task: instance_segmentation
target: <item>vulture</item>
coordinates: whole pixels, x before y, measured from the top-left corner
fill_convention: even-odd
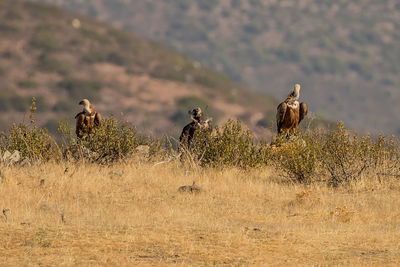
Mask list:
[[[304,119],[308,112],[308,107],[305,102],[299,103],[300,91],[300,85],[295,83],[294,89],[287,97],[285,101],[279,104],[277,108],[277,113],[276,117],[278,134],[285,133],[287,136],[295,132],[300,122]]]
[[[196,108],[188,111],[188,112],[191,116],[192,122],[191,122],[184,127],[180,136],[179,141],[181,147],[183,147],[190,148],[194,138],[196,131],[200,130],[203,131],[211,131],[212,129],[212,118],[207,118],[209,119],[204,120],[204,115],[200,107]]]
[[[76,122],[76,134],[79,139],[80,139],[86,135],[88,135],[92,133],[94,128],[101,125],[101,121],[102,121],[101,115],[97,112],[96,111],[93,105],[86,99],[84,99],[78,103],[83,106],[83,111],[82,111],[75,116]]]

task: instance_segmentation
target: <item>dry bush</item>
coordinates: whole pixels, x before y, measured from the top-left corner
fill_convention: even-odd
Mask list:
[[[324,131],[312,130],[303,135],[300,131],[288,139],[284,136],[278,136],[274,145],[266,144],[264,140],[256,141],[252,134],[239,120],[235,121],[231,120],[221,126],[216,126],[213,131],[197,131],[192,148],[184,153],[181,159],[187,159],[193,165],[201,167],[229,167],[234,166],[244,169],[265,166],[273,166],[282,175],[291,182],[308,184],[323,181],[332,186],[347,185],[358,181],[365,175],[377,176],[381,179],[385,177],[400,177],[400,156],[397,139],[393,137],[388,139],[383,136],[374,139],[369,135],[360,137],[355,133],[351,132],[344,127],[343,123],[339,123],[336,129]],[[170,137],[154,138],[139,135],[134,126],[119,122],[111,117],[104,119],[102,125],[96,128],[93,133],[80,140],[76,140],[69,123],[59,123],[58,130],[60,134],[58,145],[49,134],[47,130],[36,126],[34,116],[36,109],[36,103],[33,97],[30,116],[31,120],[30,125],[22,124],[11,126],[8,133],[1,133],[1,152],[7,150],[11,151],[18,150],[24,158],[30,161],[47,161],[51,159],[59,159],[63,156],[65,160],[82,160],[102,164],[124,161],[133,158],[143,161],[171,161],[177,158]]]
[[[396,153],[393,148],[385,139],[381,137],[376,141],[373,140],[370,135],[363,136],[360,138],[357,134],[345,129],[343,123],[338,123],[336,130],[330,131],[318,139],[316,143],[322,143],[316,146],[319,150],[319,159],[323,168],[329,173],[329,177],[328,183],[333,186],[355,182],[361,179],[363,173],[370,171],[372,167],[376,168],[388,160],[388,157],[394,157]]]
[[[59,130],[63,144],[64,155],[68,158],[71,157],[77,159],[85,159],[92,162],[105,163],[113,162],[125,159],[133,155],[140,143],[139,137],[137,135],[136,128],[120,122],[111,117],[103,119],[102,125],[94,129],[93,133],[77,141],[73,137],[71,131],[71,127],[67,124],[60,123]]]
[[[36,125],[34,117],[36,109],[36,99],[32,97],[32,101],[30,117],[30,124],[14,124],[8,129],[8,134],[4,133],[1,134],[1,151],[5,151],[7,150],[11,152],[16,150],[20,152],[21,156],[29,161],[48,161],[52,159],[57,160],[62,156],[58,146],[46,129],[40,128]]]
[[[277,146],[273,151],[273,159],[272,164],[279,170],[292,182],[309,183],[325,180],[331,186],[347,185],[359,181],[364,176],[368,174],[373,176],[378,175],[379,177],[390,176],[398,177],[400,174],[400,156],[396,139],[393,137],[389,140],[381,135],[375,139],[368,135],[359,137],[356,133],[349,131],[341,122],[337,124],[336,129],[323,131],[315,130],[311,131],[304,135],[298,133],[288,140],[280,135],[275,142]]]
[[[159,139],[139,135],[134,126],[119,122],[112,117],[108,117],[102,120],[102,125],[94,129],[93,133],[80,140],[76,140],[72,134],[71,127],[68,122],[62,123],[60,121],[58,129],[60,136],[60,140],[63,153],[65,159],[85,160],[92,162],[103,164],[121,161],[131,158],[138,153],[145,160],[157,159],[164,158],[169,155],[172,149],[171,140],[167,137],[163,137]]]
[[[248,129],[244,128],[239,120],[235,121],[230,120],[220,127],[217,126],[213,132],[198,132],[195,139],[193,153],[194,158],[199,161],[200,165],[205,166],[219,167],[228,166],[235,166],[244,168],[261,166],[266,164],[269,157],[270,147],[263,142],[256,144],[255,140],[251,133]]]
[[[315,142],[311,136],[303,136],[299,134],[288,141],[284,142],[282,138],[283,136],[278,137],[276,144],[279,146],[274,149],[273,158],[273,165],[279,170],[283,171],[285,177],[292,182],[306,183],[310,183],[315,180],[315,175],[318,164],[318,155]]]

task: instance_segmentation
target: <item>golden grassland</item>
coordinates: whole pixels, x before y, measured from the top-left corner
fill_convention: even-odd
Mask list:
[[[157,165],[132,161],[128,163],[106,166],[92,164],[50,163],[27,167],[1,167],[0,208],[7,210],[0,220],[0,265],[8,266],[31,265],[58,266],[76,266],[105,265],[109,266],[162,265],[204,266],[215,265],[289,265],[322,266],[343,265],[374,266],[378,265],[395,266],[400,264],[400,184],[398,179],[388,179],[379,182],[376,177],[364,177],[360,183],[334,189],[322,184],[303,185],[285,183],[274,170],[267,168],[243,170],[233,168],[219,169],[190,168],[174,162]],[[177,192],[181,185],[190,185],[193,181],[204,190],[197,194]]]

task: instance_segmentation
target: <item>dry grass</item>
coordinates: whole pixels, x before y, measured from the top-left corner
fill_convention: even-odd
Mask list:
[[[78,265],[84,266],[93,265],[129,266],[140,265],[201,265],[304,265],[308,266],[351,265],[393,265],[400,265],[400,186],[398,180],[388,180],[380,184],[374,176],[348,188],[331,189],[323,185],[291,185],[282,183],[274,172],[266,168],[246,171],[235,169],[223,170],[207,169],[191,170],[173,162],[156,166],[135,162],[127,164],[104,167],[96,165],[73,165],[68,163],[48,164],[30,167],[1,167],[0,208],[10,210],[0,220],[0,262],[6,266],[29,265],[61,266]],[[194,181],[205,191],[198,194],[178,193],[179,186],[190,185]]]

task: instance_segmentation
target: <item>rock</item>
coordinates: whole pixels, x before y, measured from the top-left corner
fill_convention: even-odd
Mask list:
[[[11,154],[9,151],[5,151],[1,159],[4,164],[9,165],[17,163],[21,161],[21,159],[20,152],[16,150]]]
[[[194,180],[192,185],[187,185],[179,187],[178,192],[182,192],[195,193],[199,193],[203,190],[200,187],[196,186]]]

